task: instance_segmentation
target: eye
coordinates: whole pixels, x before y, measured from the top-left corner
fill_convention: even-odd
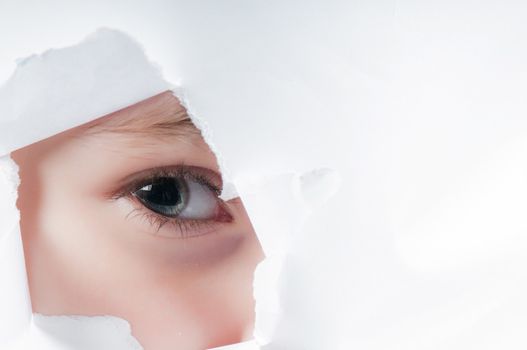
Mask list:
[[[209,187],[195,180],[175,177],[162,177],[151,180],[148,184],[131,193],[147,208],[157,213],[168,217],[175,218],[201,220],[210,220],[217,217],[220,209],[217,196]]]
[[[226,205],[219,197],[221,190],[221,179],[220,175],[209,169],[187,166],[175,166],[149,169],[129,176],[123,182],[127,184],[110,196],[114,199],[126,198],[136,203],[134,212],[147,219],[146,222],[153,226],[157,226],[156,234],[168,237],[183,237],[198,236],[215,231],[216,225],[234,220],[229,213]],[[165,224],[169,224],[165,230],[160,231]]]

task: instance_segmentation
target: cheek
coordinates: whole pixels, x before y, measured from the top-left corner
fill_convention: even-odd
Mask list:
[[[171,239],[153,236],[149,231],[148,223],[138,217],[126,216],[132,208],[125,200],[114,202],[104,201],[75,190],[80,184],[55,176],[49,177],[45,185],[46,191],[40,191],[36,200],[29,181],[23,181],[28,191],[21,190],[21,200],[31,204],[31,210],[23,212],[23,231],[34,311],[46,314],[112,314],[129,320],[138,339],[154,348],[176,341],[183,346],[193,347],[196,343],[203,347],[237,341],[244,336],[240,332],[253,322],[252,278],[255,266],[262,257],[260,247],[241,204],[232,205],[236,222],[205,236],[182,239]],[[173,338],[176,330],[186,336],[178,341]]]
[[[240,202],[234,201],[228,202],[234,216],[234,223],[222,226],[211,234],[183,239],[156,237],[147,221],[128,213],[134,208],[127,201],[110,202],[95,195],[103,167],[86,167],[82,162],[65,159],[66,150],[60,156],[48,157],[46,161],[32,161],[20,165],[21,185],[19,189],[19,206],[21,210],[21,225],[33,310],[45,314],[115,315],[130,321],[134,335],[148,349],[185,348],[208,348],[239,341],[249,334],[254,320],[254,301],[252,295],[252,282],[255,266],[262,258],[261,248]],[[81,158],[85,164],[95,164],[96,160],[76,154],[77,160]]]
[[[129,215],[134,208],[125,198],[115,202],[105,202],[94,199],[79,197],[70,192],[44,196],[38,217],[38,224],[32,228],[39,231],[38,240],[55,251],[56,256],[68,260],[68,265],[74,265],[88,273],[131,279],[135,276],[148,276],[172,279],[179,282],[204,276],[221,274],[224,269],[232,269],[238,266],[247,266],[242,262],[247,259],[256,260],[261,254],[254,254],[258,247],[254,233],[244,220],[237,220],[232,224],[220,225],[208,234],[197,237],[185,238],[169,238],[156,236],[150,222],[139,215]]]

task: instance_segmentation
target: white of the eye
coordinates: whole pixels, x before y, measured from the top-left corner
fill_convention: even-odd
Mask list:
[[[181,218],[192,219],[212,219],[216,214],[218,203],[216,196],[207,186],[191,180],[187,180],[187,187],[188,191],[187,196],[187,202],[183,210],[177,215]]]

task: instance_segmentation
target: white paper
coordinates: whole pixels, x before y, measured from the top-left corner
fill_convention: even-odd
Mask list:
[[[69,45],[101,26],[118,28],[142,43],[149,58],[162,67],[163,76],[152,80],[152,89],[119,101],[90,96],[105,102],[73,122],[67,114],[56,114],[59,124],[41,123],[35,132],[28,130],[25,117],[13,123],[26,126],[11,134],[1,127],[2,154],[43,137],[49,136],[151,95],[165,86],[179,86],[177,92],[221,161],[223,173],[243,199],[267,257],[256,270],[255,293],[257,304],[256,341],[265,349],[524,349],[527,345],[524,335],[527,281],[525,272],[527,173],[525,160],[527,124],[524,96],[526,50],[524,46],[526,5],[515,1],[475,3],[468,1],[449,3],[405,1],[171,2],[110,4],[94,2],[72,5],[53,0],[44,5],[37,4],[27,19],[32,24],[12,37],[33,47],[26,55],[67,41]],[[11,108],[12,87],[4,85],[0,98],[3,124],[21,107],[36,113],[30,101]],[[26,10],[11,3],[2,14],[10,28],[19,28],[15,19],[25,18]],[[20,278],[11,274],[22,271],[18,266],[6,275],[21,301],[27,293]],[[22,324],[27,317],[27,305],[16,315],[0,313],[0,324]],[[74,24],[66,35],[56,19],[53,4],[61,7],[61,14]],[[13,237],[11,244],[19,249],[16,233],[2,229],[0,237]],[[27,50],[13,44],[9,55]],[[320,169],[326,169],[328,176],[309,176]],[[21,262],[19,254],[10,259]]]
[[[2,155],[60,132],[85,123],[91,120],[135,103],[168,89],[170,85],[164,81],[156,66],[147,60],[140,46],[125,34],[110,29],[101,29],[77,45],[59,49],[53,49],[18,60],[17,68],[13,74],[0,88],[0,151]]]

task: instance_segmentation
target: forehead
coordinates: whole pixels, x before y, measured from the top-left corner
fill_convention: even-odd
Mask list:
[[[100,172],[96,177],[102,178],[103,169],[108,175],[104,178],[106,182],[114,182],[128,175],[145,169],[182,164],[206,168],[219,171],[215,156],[202,137],[200,132],[191,121],[185,109],[169,91],[100,118],[22,148],[12,153],[18,162],[23,162],[32,168],[45,168],[51,171],[58,169],[70,169],[72,176],[80,176],[77,172],[81,168],[85,173],[97,168]]]
[[[117,133],[127,135],[153,137],[190,136],[195,134],[199,134],[199,130],[194,126],[185,109],[171,91],[167,91],[147,99],[138,103],[95,120],[80,127],[78,131],[87,135],[94,135],[108,133]]]
[[[24,147],[13,153],[25,153],[25,150],[32,153],[46,154],[52,151],[65,146],[78,146],[91,148],[97,145],[102,145],[108,150],[112,149],[127,153],[127,149],[132,152],[156,152],[161,147],[172,147],[176,145],[180,146],[184,144],[205,150],[209,149],[202,137],[200,132],[192,122],[185,109],[171,91],[167,91],[120,110],[96,119],[90,122],[55,135]]]

